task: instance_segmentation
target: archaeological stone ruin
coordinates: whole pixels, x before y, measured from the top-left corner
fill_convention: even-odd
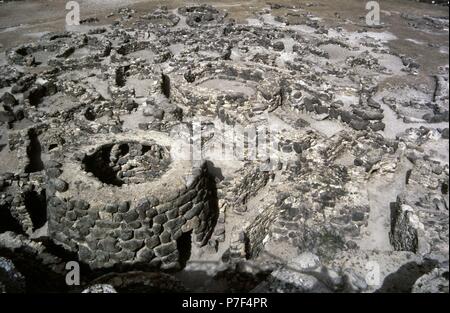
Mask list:
[[[145,1],[82,1],[79,23],[68,23],[66,1],[24,1],[0,1],[0,293],[111,293],[224,292],[251,293],[368,293],[381,292],[448,293],[449,227],[449,127],[448,2],[384,1],[379,25],[367,23],[364,1],[349,0],[323,1]],[[77,264],[81,273],[79,284],[67,284],[67,264]]]

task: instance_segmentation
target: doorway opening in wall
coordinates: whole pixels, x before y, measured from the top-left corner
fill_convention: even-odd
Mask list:
[[[27,148],[26,153],[29,160],[28,164],[25,168],[25,172],[28,173],[32,173],[41,171],[45,168],[43,162],[41,158],[42,148],[37,134],[33,131],[31,131],[29,135],[30,144]]]
[[[188,231],[190,232],[183,233],[181,237],[177,240],[177,247],[179,254],[179,261],[181,268],[184,268],[186,265],[191,256],[192,242],[192,231]]]
[[[23,231],[22,227],[18,221],[13,217],[11,213],[10,208],[8,205],[0,205],[0,233],[10,231],[18,233],[23,233]]]
[[[44,188],[41,192],[33,191],[29,191],[24,194],[25,206],[30,215],[33,225],[33,230],[39,229],[46,224],[47,220],[47,205],[46,192]]]

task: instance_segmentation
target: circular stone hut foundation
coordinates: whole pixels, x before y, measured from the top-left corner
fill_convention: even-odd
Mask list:
[[[140,265],[151,268],[170,269],[177,269],[189,255],[191,240],[200,245],[206,244],[213,230],[217,217],[213,206],[209,201],[210,186],[206,164],[195,165],[190,161],[171,160],[170,152],[172,143],[171,139],[160,134],[138,133],[134,134],[117,134],[112,142],[109,136],[96,138],[91,142],[99,142],[96,146],[81,147],[68,162],[61,167],[62,173],[58,180],[66,181],[68,186],[60,191],[48,188],[49,233],[53,240],[67,249],[78,254],[80,261],[89,265],[92,269],[105,268],[120,265]]]
[[[267,110],[271,111],[282,105],[283,99],[282,75],[272,68],[266,67],[262,69],[249,64],[231,64],[224,61],[203,63],[195,69],[184,72],[177,71],[167,74],[171,81],[170,96],[173,102],[178,104],[186,111],[194,115],[211,116],[217,116],[224,122],[228,124],[240,123],[246,125],[254,116],[262,113]]]

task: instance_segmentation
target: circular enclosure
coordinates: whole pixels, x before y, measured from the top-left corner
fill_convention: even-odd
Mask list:
[[[85,171],[91,173],[102,182],[109,185],[122,186],[124,183],[129,184],[137,184],[150,181],[160,177],[167,169],[170,164],[170,153],[168,149],[159,145],[153,143],[143,144],[136,142],[121,142],[113,144],[106,144],[99,147],[91,154],[86,155],[82,161],[82,166]]]
[[[168,74],[173,82],[170,94],[172,100],[188,112],[205,116],[217,116],[224,122],[228,124],[239,123],[244,125],[249,123],[253,116],[261,114],[266,111],[272,111],[282,104],[283,94],[282,75],[273,69],[258,69],[249,64],[230,64],[226,62],[206,63],[201,64],[195,69],[184,72],[174,72]]]

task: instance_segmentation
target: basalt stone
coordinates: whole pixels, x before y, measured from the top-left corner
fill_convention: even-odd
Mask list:
[[[1,122],[6,123],[10,123],[15,121],[16,119],[13,113],[8,111],[5,111],[1,110],[0,113],[0,124]]]
[[[129,212],[123,214],[122,217],[125,222],[130,223],[137,220],[139,218],[139,214],[137,212],[133,211],[129,211]]]
[[[75,204],[76,200],[70,200],[70,201],[65,203],[65,208],[66,206],[67,211],[71,211],[75,208]]]
[[[175,270],[180,268],[180,266],[178,262],[168,262],[169,258],[165,258],[164,262],[160,266],[162,270]]]
[[[76,210],[85,210],[89,209],[90,206],[89,203],[84,200],[75,200],[73,203],[73,209]]]
[[[23,96],[24,100],[28,100],[31,105],[34,106],[38,105],[43,97],[44,97],[46,92],[44,87],[40,85],[35,85],[37,86],[34,86],[25,92],[24,92]]]
[[[443,139],[449,139],[449,128],[445,128],[442,132],[441,135]]]
[[[194,233],[197,234],[202,233],[206,230],[207,224],[206,222],[200,219],[200,225],[195,229]]]
[[[166,215],[164,214],[160,214],[156,216],[153,219],[153,223],[160,224],[162,225],[163,224],[168,221],[168,219]]]
[[[107,238],[99,240],[98,246],[101,250],[112,253],[116,253],[120,251],[121,249],[117,246],[117,242],[115,239],[111,238]]]
[[[274,43],[273,44],[273,49],[277,51],[283,51],[285,48],[284,43],[282,41],[278,41]]]
[[[155,236],[153,236],[149,238],[145,239],[145,245],[150,249],[152,249],[157,246],[161,243],[160,240],[159,236],[153,235]]]
[[[151,206],[150,202],[146,199],[142,199],[138,201],[136,205],[136,210],[141,211],[145,211],[150,209],[151,207]]]
[[[152,230],[154,234],[160,234],[162,232],[163,228],[164,227],[160,224],[154,223],[152,227]]]
[[[156,257],[152,259],[148,264],[149,267],[154,268],[160,268],[161,266],[161,262],[160,258]]]
[[[149,124],[147,123],[138,123],[138,127],[140,130],[144,130],[144,131],[149,129]]]
[[[134,222],[130,222],[128,225],[130,228],[135,229],[140,229],[138,228],[142,227],[142,223],[139,221],[132,221]]]
[[[327,114],[329,113],[329,109],[327,107],[320,105],[316,105],[315,108],[315,112],[318,114]]]
[[[298,142],[294,142],[293,144],[293,148],[294,150],[297,154],[301,154],[303,150],[302,145],[302,144]]]
[[[381,108],[381,105],[374,100],[375,99],[369,98],[367,102],[370,107],[378,109]]]
[[[106,204],[105,210],[106,212],[111,213],[116,213],[118,212],[118,208],[117,205],[113,204],[108,204],[107,206]]]
[[[112,255],[112,259],[113,258],[119,261],[125,261],[133,259],[135,257],[135,253],[129,250],[123,249],[121,251],[117,253]]]
[[[186,213],[184,212],[186,212],[192,208],[193,204],[192,202],[189,202],[185,204],[179,208],[179,213],[182,215]]]
[[[406,158],[412,163],[415,164],[416,162],[419,158],[417,154],[413,152],[410,152],[406,154]]]
[[[381,120],[384,118],[384,114],[382,113],[377,112],[365,111],[355,109],[354,111],[353,109],[353,113],[361,118],[361,119],[366,120]]]
[[[153,207],[158,207],[156,206],[160,205],[160,201],[157,197],[150,195],[146,197],[152,208]],[[161,159],[160,162],[162,162]],[[170,204],[170,203],[171,202],[167,203]]]
[[[74,211],[70,211],[66,213],[66,218],[70,221],[76,221],[77,219],[77,215]]]
[[[176,231],[177,232],[172,233],[172,240],[177,240],[183,235],[183,231],[180,229]]]
[[[130,207],[130,203],[128,201],[124,201],[119,204],[118,210],[120,213],[124,213],[128,212],[128,211]]]
[[[352,113],[347,111],[341,111],[340,115],[341,117],[342,122],[349,123],[351,122],[354,117]]]
[[[160,204],[162,205],[157,206],[156,211],[157,209],[158,214],[161,214],[166,212],[172,208],[172,203],[168,202],[169,203]]]
[[[61,212],[64,214],[66,210],[65,203],[60,199],[57,197],[53,196],[49,198],[48,205],[49,208],[54,210],[56,214]]]
[[[203,203],[199,203],[195,205],[194,204],[193,208],[185,213],[184,217],[188,220],[199,214],[200,212],[203,208]]]
[[[137,239],[145,239],[150,237],[154,234],[149,230],[144,228],[145,229],[140,228],[142,229],[136,229],[134,232],[134,238]]]
[[[16,120],[19,121],[23,120],[25,118],[25,114],[24,107],[20,105],[18,105],[12,109],[12,111]]]
[[[116,239],[118,239],[120,234],[122,230],[118,228],[112,230],[107,233],[109,237]]]
[[[58,89],[55,83],[50,81],[47,81],[47,82],[43,84],[43,86],[45,89],[45,96],[51,96],[57,93]]]
[[[189,190],[188,192],[183,195],[182,195],[177,199],[175,201],[175,206],[179,207],[180,206],[185,204],[192,200],[195,196],[197,192],[194,190]]]
[[[206,181],[203,177],[202,179],[200,179],[196,187],[197,195],[198,197],[198,193],[202,191],[206,188],[206,184],[205,186]],[[195,200],[194,201],[195,203]]]
[[[108,262],[110,258],[108,252],[100,251],[102,250],[97,250],[95,256],[95,262],[93,262],[91,263],[95,265],[93,266],[99,267]]]
[[[122,229],[119,235],[119,237],[122,241],[126,241],[129,240],[133,238],[133,230],[127,229],[123,230]]]
[[[307,100],[309,99],[305,99],[305,100],[305,104],[304,105],[307,112],[313,112],[314,110],[314,103],[310,102],[311,101],[306,101]]]
[[[146,117],[148,117],[153,116],[154,108],[150,107],[146,108],[142,110],[142,115]]]
[[[18,104],[18,102],[14,96],[10,93],[6,91],[0,99],[3,103],[5,105],[12,107]]]
[[[204,201],[206,194],[207,196],[207,192],[204,188],[207,188],[204,186],[202,186],[202,189],[199,190],[197,195],[193,200],[193,201],[191,202],[196,203]],[[202,183],[203,185],[205,184],[203,183]],[[181,210],[180,211],[181,213]]]
[[[56,56],[58,58],[66,58],[68,57],[75,51],[75,47],[71,46],[67,46],[69,47],[63,47],[60,51]]]
[[[180,228],[184,224],[185,220],[185,218],[183,217],[177,217],[176,219],[170,220],[164,224],[164,229],[170,231],[168,232],[173,232]]]
[[[447,113],[443,114],[439,114],[429,113],[424,115],[423,118],[425,120],[429,123],[435,123],[448,122],[448,110]]]
[[[177,217],[179,212],[178,213],[178,208],[176,208],[171,210],[170,210],[166,212],[166,215],[169,220],[172,219],[176,218]]]
[[[289,145],[283,145],[281,149],[283,153],[290,153],[294,150],[293,149],[292,145],[288,144]]]
[[[427,113],[423,115],[422,118],[423,119],[429,123],[431,123],[434,117],[434,113]]]
[[[25,84],[16,84],[11,88],[11,92],[14,94],[17,94],[25,92],[29,87],[29,84],[27,83]]]
[[[108,229],[104,229],[97,227],[93,227],[91,231],[90,236],[91,237],[97,240],[104,239],[108,231]]]
[[[126,110],[129,112],[130,112],[138,108],[139,105],[133,100],[132,99],[128,99],[128,100],[125,105]]]
[[[378,123],[373,123],[369,125],[372,130],[375,131],[382,131],[384,130],[386,125],[382,122],[376,122]]]
[[[84,217],[88,215],[88,214],[89,213],[84,210],[76,210],[75,208],[74,212],[76,213],[77,217],[78,220],[79,218]]]
[[[306,110],[311,112],[315,110],[314,109],[315,105],[321,105],[321,103],[319,99],[314,97],[315,98],[306,98],[304,99],[304,103]]]
[[[63,192],[67,191],[68,187],[68,183],[61,179],[53,179],[49,182],[55,187],[56,190],[60,192]]]
[[[163,257],[168,255],[175,251],[176,251],[177,247],[176,241],[174,241],[164,244],[162,244],[154,249],[155,254],[159,257]]]
[[[330,118],[335,119],[337,119],[339,117],[339,113],[338,109],[334,108],[330,108],[329,110],[329,114]]]
[[[162,244],[167,243],[171,241],[171,233],[167,231],[165,231],[161,233],[159,237]]]
[[[96,222],[96,226],[100,228],[112,229],[116,228],[121,224],[106,220],[97,220]]]
[[[204,210],[202,210],[198,215],[198,216],[202,222],[209,222],[209,216],[207,214],[208,210],[206,209]],[[203,206],[204,208],[208,208],[208,203],[204,203]]]
[[[90,219],[94,221],[100,218],[99,217],[98,211],[94,210],[90,210],[87,212]]]
[[[143,248],[137,252],[136,257],[137,261],[140,262],[146,262],[151,261],[154,257],[155,255],[152,250],[145,247]]]
[[[88,216],[84,216],[80,218],[79,218],[77,222],[77,226],[80,227],[87,227],[89,228],[94,226],[95,224],[95,220],[92,219]]]
[[[365,120],[361,120],[353,119],[352,121],[351,119],[350,125],[352,128],[359,131],[366,130],[369,125],[369,122]]]
[[[197,229],[198,233],[193,232],[195,233],[194,239],[195,238],[196,243],[203,243],[203,242],[205,235],[203,232],[204,231],[200,229],[200,227]]]
[[[142,240],[133,239],[123,242],[122,243],[121,241],[119,245],[123,248],[134,252],[140,249],[144,246],[144,241]]]
[[[86,261],[90,261],[94,259],[94,255],[91,250],[84,246],[79,246],[78,255],[80,260]]]
[[[91,238],[86,238],[86,242],[90,250],[95,251],[97,248],[98,244],[98,240],[97,238],[89,237]]]
[[[159,120],[163,120],[164,119],[165,111],[161,109],[155,109],[153,113],[153,117]]]
[[[53,167],[51,168],[46,169],[46,173],[49,178],[55,178],[59,177],[62,173],[62,171],[60,169]]]
[[[158,213],[156,209],[155,208],[151,208],[151,209],[146,210],[146,217],[150,219],[153,219]]]
[[[357,222],[364,221],[365,217],[365,214],[362,212],[353,212],[352,215],[352,220]]]
[[[166,256],[161,258],[162,263],[163,262],[167,269],[171,268],[175,268],[179,266],[178,264],[179,254],[178,250],[175,250]]]
[[[123,221],[123,217],[122,214],[114,214],[113,217],[113,221],[119,223],[122,221]]]

